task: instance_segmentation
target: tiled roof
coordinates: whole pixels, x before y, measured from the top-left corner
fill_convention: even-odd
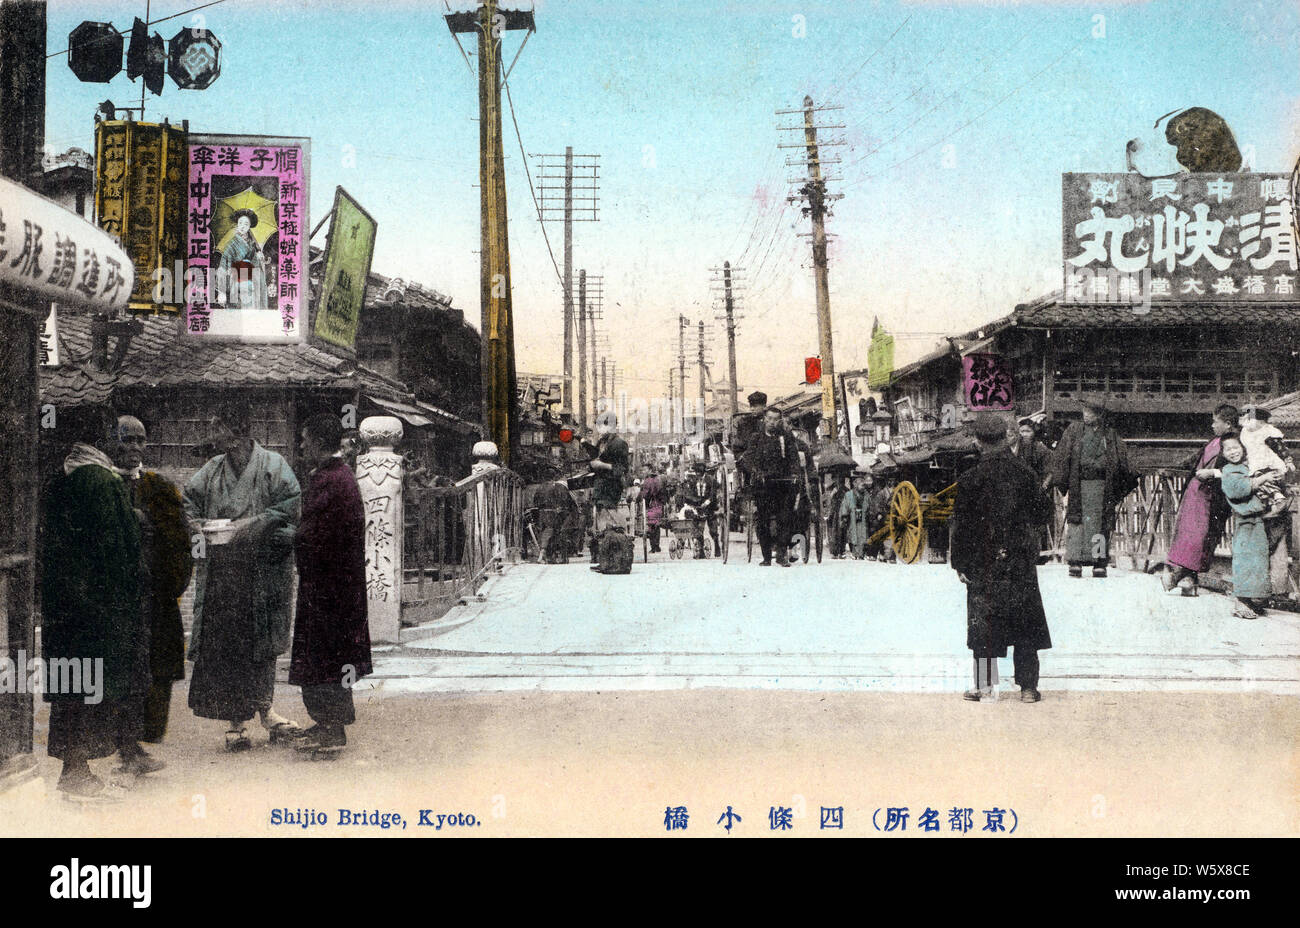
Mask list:
[[[937,348],[921,358],[893,371],[891,377],[891,385],[902,378],[917,372],[935,362],[945,358],[958,356],[1015,323],[1016,315],[1014,313],[997,319],[966,332],[947,337]]]
[[[1262,407],[1269,410],[1271,414],[1271,422],[1279,428],[1300,426],[1300,390],[1277,397],[1259,404]]]
[[[1170,303],[1154,302],[1147,313],[1136,312],[1135,308],[1127,305],[1062,303],[1052,300],[1025,306],[1016,312],[1016,325],[1027,328],[1132,328],[1243,325],[1273,325],[1300,326],[1300,302]]]
[[[240,386],[352,386],[348,362],[306,344],[243,344],[182,337],[176,317],[141,317],[142,332],[134,336],[118,371],[100,372],[88,368],[91,344],[89,315],[60,314],[58,322],[60,356],[66,362],[58,368],[41,368],[41,395],[48,401],[75,404],[103,401],[111,391],[139,387]],[[114,346],[110,339],[110,357]]]
[[[452,308],[452,298],[438,291],[411,280],[389,277],[372,271],[368,276],[363,305],[367,307],[381,307],[400,304],[411,308],[461,312]],[[311,250],[312,259],[310,276],[313,288],[318,288],[324,269],[324,250],[313,246]],[[395,287],[402,292],[400,299],[392,303],[385,302],[380,298]]]
[[[806,407],[810,409],[815,405],[819,405],[823,394],[819,387],[814,390],[803,389],[794,393],[783,396],[771,401],[769,405],[778,409],[787,414],[797,413]]]
[[[176,317],[141,317],[142,332],[134,336],[119,369],[108,373],[89,368],[88,362],[91,349],[90,316],[60,314],[58,321],[59,349],[62,366],[40,368],[41,401],[66,406],[106,403],[115,391],[140,387],[155,388],[209,386],[285,386],[360,389],[379,398],[415,403],[414,397],[397,381],[307,344],[250,344],[215,341],[183,337]],[[472,424],[429,404],[421,403],[417,405],[433,417],[474,429]],[[111,358],[114,345],[110,339],[109,352]]]

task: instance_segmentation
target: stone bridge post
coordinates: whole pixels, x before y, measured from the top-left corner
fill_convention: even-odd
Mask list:
[[[399,418],[384,416],[366,417],[361,423],[359,431],[369,450],[357,458],[356,472],[365,514],[365,548],[369,630],[372,643],[397,643],[399,636],[402,602],[404,518],[403,505],[403,459],[394,449],[404,433]]]

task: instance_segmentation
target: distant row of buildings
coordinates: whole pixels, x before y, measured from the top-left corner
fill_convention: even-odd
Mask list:
[[[1009,387],[1008,414],[1037,417],[1054,433],[1081,414],[1081,400],[1105,398],[1138,467],[1150,471],[1183,459],[1206,435],[1211,411],[1222,402],[1238,405],[1265,403],[1276,408],[1275,421],[1300,425],[1300,411],[1291,395],[1300,384],[1300,303],[1158,303],[1139,313],[1130,306],[1067,302],[1057,293],[1014,308],[1013,312],[981,327],[949,337],[931,353],[890,373],[887,382],[871,388],[868,370],[847,371],[843,377],[852,450],[859,461],[871,455],[881,440],[905,452],[921,450],[960,430],[974,414],[970,400],[967,358],[994,358]]]

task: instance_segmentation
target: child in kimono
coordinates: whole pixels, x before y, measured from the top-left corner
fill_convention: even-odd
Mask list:
[[[1268,473],[1274,480],[1256,489],[1256,495],[1270,507],[1270,514],[1275,515],[1286,509],[1288,498],[1286,494],[1278,485],[1292,467],[1283,456],[1286,452],[1283,433],[1271,424],[1269,411],[1262,409],[1249,409],[1241,424],[1240,439],[1252,469],[1252,478]]]
[[[1222,454],[1226,462],[1221,471],[1221,487],[1234,514],[1234,531],[1232,543],[1233,590],[1236,601],[1233,614],[1244,619],[1256,619],[1262,611],[1261,604],[1267,601],[1271,591],[1269,571],[1269,546],[1263,517],[1270,507],[1257,494],[1265,478],[1261,475],[1251,476],[1256,467],[1248,458],[1242,441],[1235,435],[1225,435],[1221,441]]]

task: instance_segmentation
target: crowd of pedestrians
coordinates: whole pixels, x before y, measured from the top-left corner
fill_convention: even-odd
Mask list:
[[[256,715],[270,737],[316,756],[330,756],[346,743],[344,728],[355,720],[351,684],[371,671],[364,568],[364,522],[360,493],[347,461],[341,421],[328,413],[310,417],[301,431],[301,459],[308,470],[305,492],[285,459],[252,439],[248,409],[231,405],[209,421],[205,445],[216,452],[182,488],[142,464],[148,434],[141,420],[96,409],[72,424],[74,435],[59,473],[45,488],[42,515],[42,640],[45,661],[101,661],[103,685],[96,700],[80,692],[46,692],[50,707],[49,755],[62,761],[59,789],[70,798],[88,802],[117,800],[136,777],[164,769],[165,763],[140,745],[162,742],[167,728],[173,683],[184,678],[184,659],[194,662],[187,703],[196,716],[226,722],[225,749],[235,752],[251,747],[247,724]],[[289,683],[300,687],[312,727],[305,729],[273,709],[277,657],[290,650]],[[188,656],[178,600],[197,572]],[[107,783],[92,772],[87,761],[115,754],[120,758],[115,780]],[[290,616],[295,571],[297,584],[292,640]]]

